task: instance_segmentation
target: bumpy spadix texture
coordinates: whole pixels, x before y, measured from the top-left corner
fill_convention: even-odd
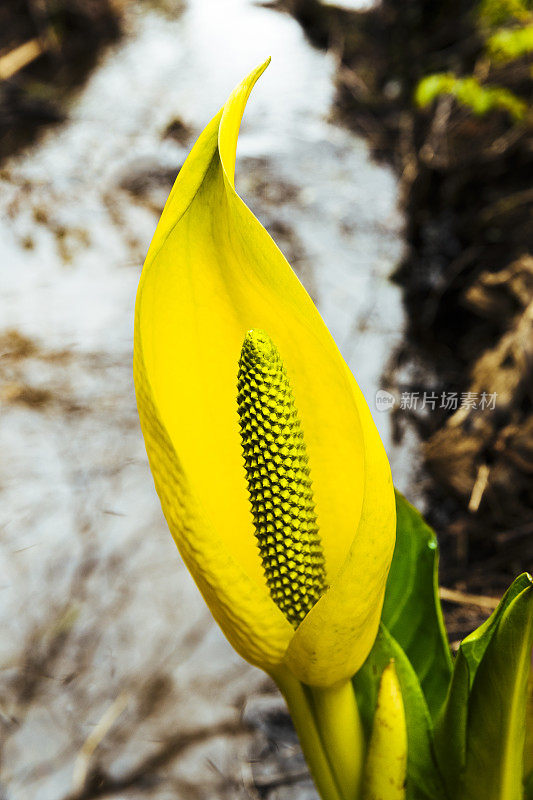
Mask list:
[[[267,583],[271,596],[290,622],[296,628],[322,594],[325,587],[325,572],[324,557],[317,524],[307,454],[302,430],[287,374],[277,349],[267,334],[257,329],[246,334],[241,353],[238,377],[238,404],[245,468],[257,540]]]

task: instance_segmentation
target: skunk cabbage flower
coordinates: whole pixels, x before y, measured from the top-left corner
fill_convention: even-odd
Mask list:
[[[328,687],[352,676],[365,661],[376,636],[395,536],[395,504],[388,461],[364,398],[314,305],[273,240],[235,192],[234,173],[238,131],[247,99],[268,61],[245,79],[202,133],[181,170],[167,202],[147,256],[138,291],[135,320],[134,373],[139,413],[152,473],[167,522],[183,558],[221,629],[237,651],[248,661],[274,675],[284,669],[309,686]]]

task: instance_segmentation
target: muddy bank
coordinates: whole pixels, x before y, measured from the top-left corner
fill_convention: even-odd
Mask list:
[[[521,58],[505,64],[486,58],[484,30],[470,3],[452,1],[438,4],[422,1],[403,4],[387,0],[369,11],[354,12],[296,0],[288,0],[285,7],[300,21],[314,45],[334,51],[337,58],[337,113],[350,127],[365,135],[376,158],[392,163],[401,180],[407,250],[394,278],[402,286],[408,322],[407,339],[398,349],[383,380],[397,400],[394,414],[398,438],[414,425],[424,441],[425,485],[429,517],[437,529],[443,549],[442,581],[478,592],[499,594],[517,572],[530,567],[533,559],[533,512],[529,487],[533,470],[532,366],[533,228],[531,183],[533,152],[531,59]],[[416,86],[425,75],[439,72],[481,76],[484,85],[504,87],[528,103],[530,111],[517,123],[502,109],[478,117],[446,95],[424,110],[416,107],[413,98]]]
[[[90,74],[101,52],[121,35],[122,4],[117,0],[60,0],[51,4],[34,0],[8,0],[0,6],[0,159],[32,142],[43,128],[64,119],[66,105],[75,90],[83,84]]]

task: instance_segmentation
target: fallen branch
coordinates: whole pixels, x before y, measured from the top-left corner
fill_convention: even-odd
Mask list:
[[[41,41],[35,37],[0,57],[0,80],[7,80],[40,56],[44,51]]]
[[[105,712],[89,736],[88,736],[78,754],[75,764],[73,776],[73,794],[80,794],[85,786],[93,753],[125,709],[129,700],[129,696],[126,692],[122,692]]]
[[[498,606],[501,599],[487,596],[470,594],[457,590],[451,589],[444,587],[439,587],[439,595],[440,599],[449,602],[460,604],[477,606],[480,608],[492,611]]]
[[[180,754],[189,748],[206,742],[218,737],[231,736],[241,736],[245,731],[241,723],[229,721],[218,725],[189,732],[178,734],[161,743],[160,749],[146,757],[129,771],[122,775],[110,775],[103,771],[99,763],[87,773],[84,785],[64,796],[62,800],[95,800],[99,798],[122,794],[129,789],[133,788],[142,791],[152,786],[157,777],[158,771],[174,760]]]

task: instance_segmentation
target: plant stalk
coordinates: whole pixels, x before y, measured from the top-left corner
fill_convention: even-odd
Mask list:
[[[315,719],[328,759],[344,800],[357,800],[360,795],[364,758],[364,735],[352,682],[348,680],[328,688],[314,687],[310,689],[313,702]]]
[[[283,668],[272,674],[286,701],[307,763],[322,800],[359,800],[364,756],[364,737],[356,701],[351,681],[325,688],[307,686],[299,681],[287,670]]]

